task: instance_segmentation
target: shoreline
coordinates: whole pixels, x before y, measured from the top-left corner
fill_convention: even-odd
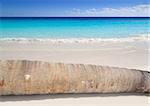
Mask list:
[[[0,38],[0,41],[7,41],[12,42],[10,41],[15,42],[15,41],[18,42],[16,41],[21,42],[50,42],[55,43],[59,42],[68,43],[86,43],[90,42],[88,43],[93,42],[104,42],[111,41],[118,42],[116,41],[124,42],[128,42],[139,41],[137,40],[142,41],[150,41],[150,35],[148,35],[142,34],[144,35],[136,36],[127,37],[115,38],[22,38],[24,37],[20,38],[6,38],[8,37],[4,38]]]

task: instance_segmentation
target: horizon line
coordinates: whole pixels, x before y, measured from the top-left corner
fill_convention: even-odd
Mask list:
[[[107,16],[47,16],[49,17],[41,16],[37,16],[39,17],[35,16],[36,17],[32,16],[24,16],[26,17],[18,16],[10,16],[12,17],[8,16],[4,17],[6,16],[2,17],[4,16],[0,17],[1,18],[150,18],[150,16],[144,16],[140,17],[132,16],[133,17],[125,16],[113,16],[115,17]]]

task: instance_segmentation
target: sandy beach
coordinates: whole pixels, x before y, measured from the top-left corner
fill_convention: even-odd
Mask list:
[[[150,106],[150,11],[150,0],[0,0],[0,106],[50,106],[102,106]]]
[[[53,63],[68,63],[87,64],[100,65],[118,67],[144,70],[149,71],[149,64],[150,66],[149,59],[149,44],[150,44],[149,40],[138,39],[134,39],[128,40],[106,40],[102,41],[88,40],[73,40],[65,41],[67,40],[47,41],[42,41],[32,40],[30,41],[22,40],[0,41],[0,60],[32,60],[45,61]],[[18,96],[14,97],[12,96],[0,97],[0,105],[12,105],[12,102],[15,106],[20,104],[27,105],[51,105],[49,104],[56,105],[93,105],[97,106],[101,104],[108,105],[127,105],[148,106],[148,103],[150,103],[150,98],[144,95],[128,94],[110,94],[106,95],[102,94],[80,94],[74,95],[67,94],[63,95],[45,95],[23,96]]]
[[[134,69],[148,70],[148,61],[149,53],[148,53],[150,49],[149,47],[150,43],[148,39],[144,38],[143,39],[139,37],[139,38],[118,39],[114,40],[115,39],[98,40],[94,39],[82,40],[53,40],[49,41],[49,40],[45,41],[33,40],[16,40],[12,41],[12,40],[8,41],[8,40],[4,41],[0,41],[0,59],[5,60],[33,60],[50,62],[55,63],[61,63],[59,62],[66,63],[75,63],[100,65],[118,67]]]

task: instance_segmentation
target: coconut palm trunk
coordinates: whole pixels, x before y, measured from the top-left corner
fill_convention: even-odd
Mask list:
[[[38,61],[14,60],[1,60],[0,63],[0,95],[22,95],[41,94],[45,94],[66,93],[145,93],[145,92],[149,93],[150,91],[150,72],[132,69],[103,66],[90,65],[78,64],[72,64],[54,63],[42,62]]]

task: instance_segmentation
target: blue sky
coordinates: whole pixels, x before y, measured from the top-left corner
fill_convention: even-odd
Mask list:
[[[149,16],[148,12],[149,6],[150,8],[149,1],[150,0],[0,0],[0,16],[3,17],[7,16],[10,17],[16,17],[14,16],[22,17],[29,16],[34,17],[38,16],[39,17],[61,16]]]

